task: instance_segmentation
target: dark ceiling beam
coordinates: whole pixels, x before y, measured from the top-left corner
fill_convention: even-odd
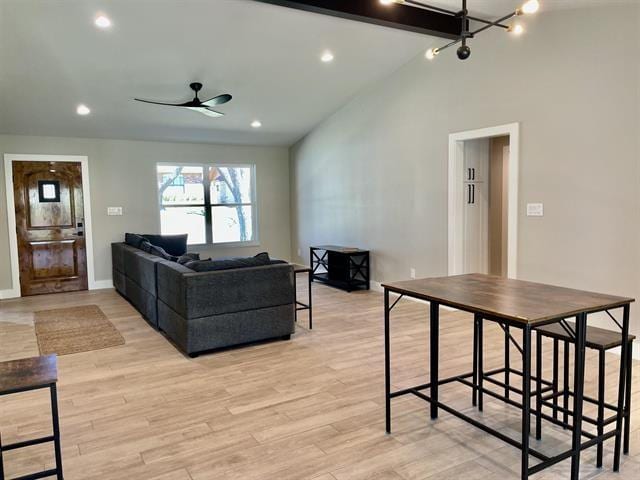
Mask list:
[[[457,39],[461,33],[461,20],[452,16],[437,12],[419,9],[399,4],[387,6],[381,4],[376,0],[256,0],[261,2],[283,6],[372,24],[450,39]]]

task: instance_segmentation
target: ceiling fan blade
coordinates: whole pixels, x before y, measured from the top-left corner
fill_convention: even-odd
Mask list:
[[[134,100],[145,103],[159,105],[165,106],[184,107],[188,107],[194,104],[192,103],[194,102],[188,102],[180,104],[169,103],[161,102],[146,100],[135,98]]]
[[[218,118],[224,116],[224,114],[211,109],[206,107],[186,107],[190,110],[195,111],[214,118]]]
[[[233,99],[232,95],[228,94],[224,94],[217,96],[208,100],[204,102],[202,102],[202,105],[209,107],[220,105],[227,103]]]

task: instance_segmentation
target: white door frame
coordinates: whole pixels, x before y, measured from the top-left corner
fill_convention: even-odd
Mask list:
[[[42,155],[4,154],[4,161],[6,192],[6,198],[9,238],[10,262],[11,266],[12,286],[11,290],[0,290],[0,299],[7,298],[15,298],[21,296],[17,235],[13,182],[13,172],[12,165],[14,161],[53,162],[75,162],[81,164],[84,211],[84,230],[88,286],[90,290],[104,287],[96,283],[95,278],[93,249],[89,173],[88,157],[72,155]]]
[[[464,141],[482,138],[504,136],[510,136],[510,151],[508,169],[508,217],[507,274],[509,278],[517,278],[518,213],[519,149],[519,122],[498,126],[454,133],[449,135],[448,184],[448,269],[449,275],[455,275],[463,273],[463,257],[464,247],[463,243],[464,193]]]

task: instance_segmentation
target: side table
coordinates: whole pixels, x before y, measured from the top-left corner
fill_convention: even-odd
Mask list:
[[[0,444],[0,480],[4,480],[3,452],[45,443],[53,441],[55,456],[55,468],[19,477],[23,479],[34,479],[55,476],[59,480],[63,479],[60,439],[59,420],[57,398],[57,355],[52,355],[0,362],[0,396],[13,394],[40,389],[50,389],[53,430],[52,435],[5,445]]]

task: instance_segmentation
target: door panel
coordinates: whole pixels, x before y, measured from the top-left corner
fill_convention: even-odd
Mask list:
[[[87,290],[86,253],[83,232],[84,218],[81,164],[69,162],[13,162],[13,177],[20,273],[20,281],[22,296],[30,295],[81,290]]]

